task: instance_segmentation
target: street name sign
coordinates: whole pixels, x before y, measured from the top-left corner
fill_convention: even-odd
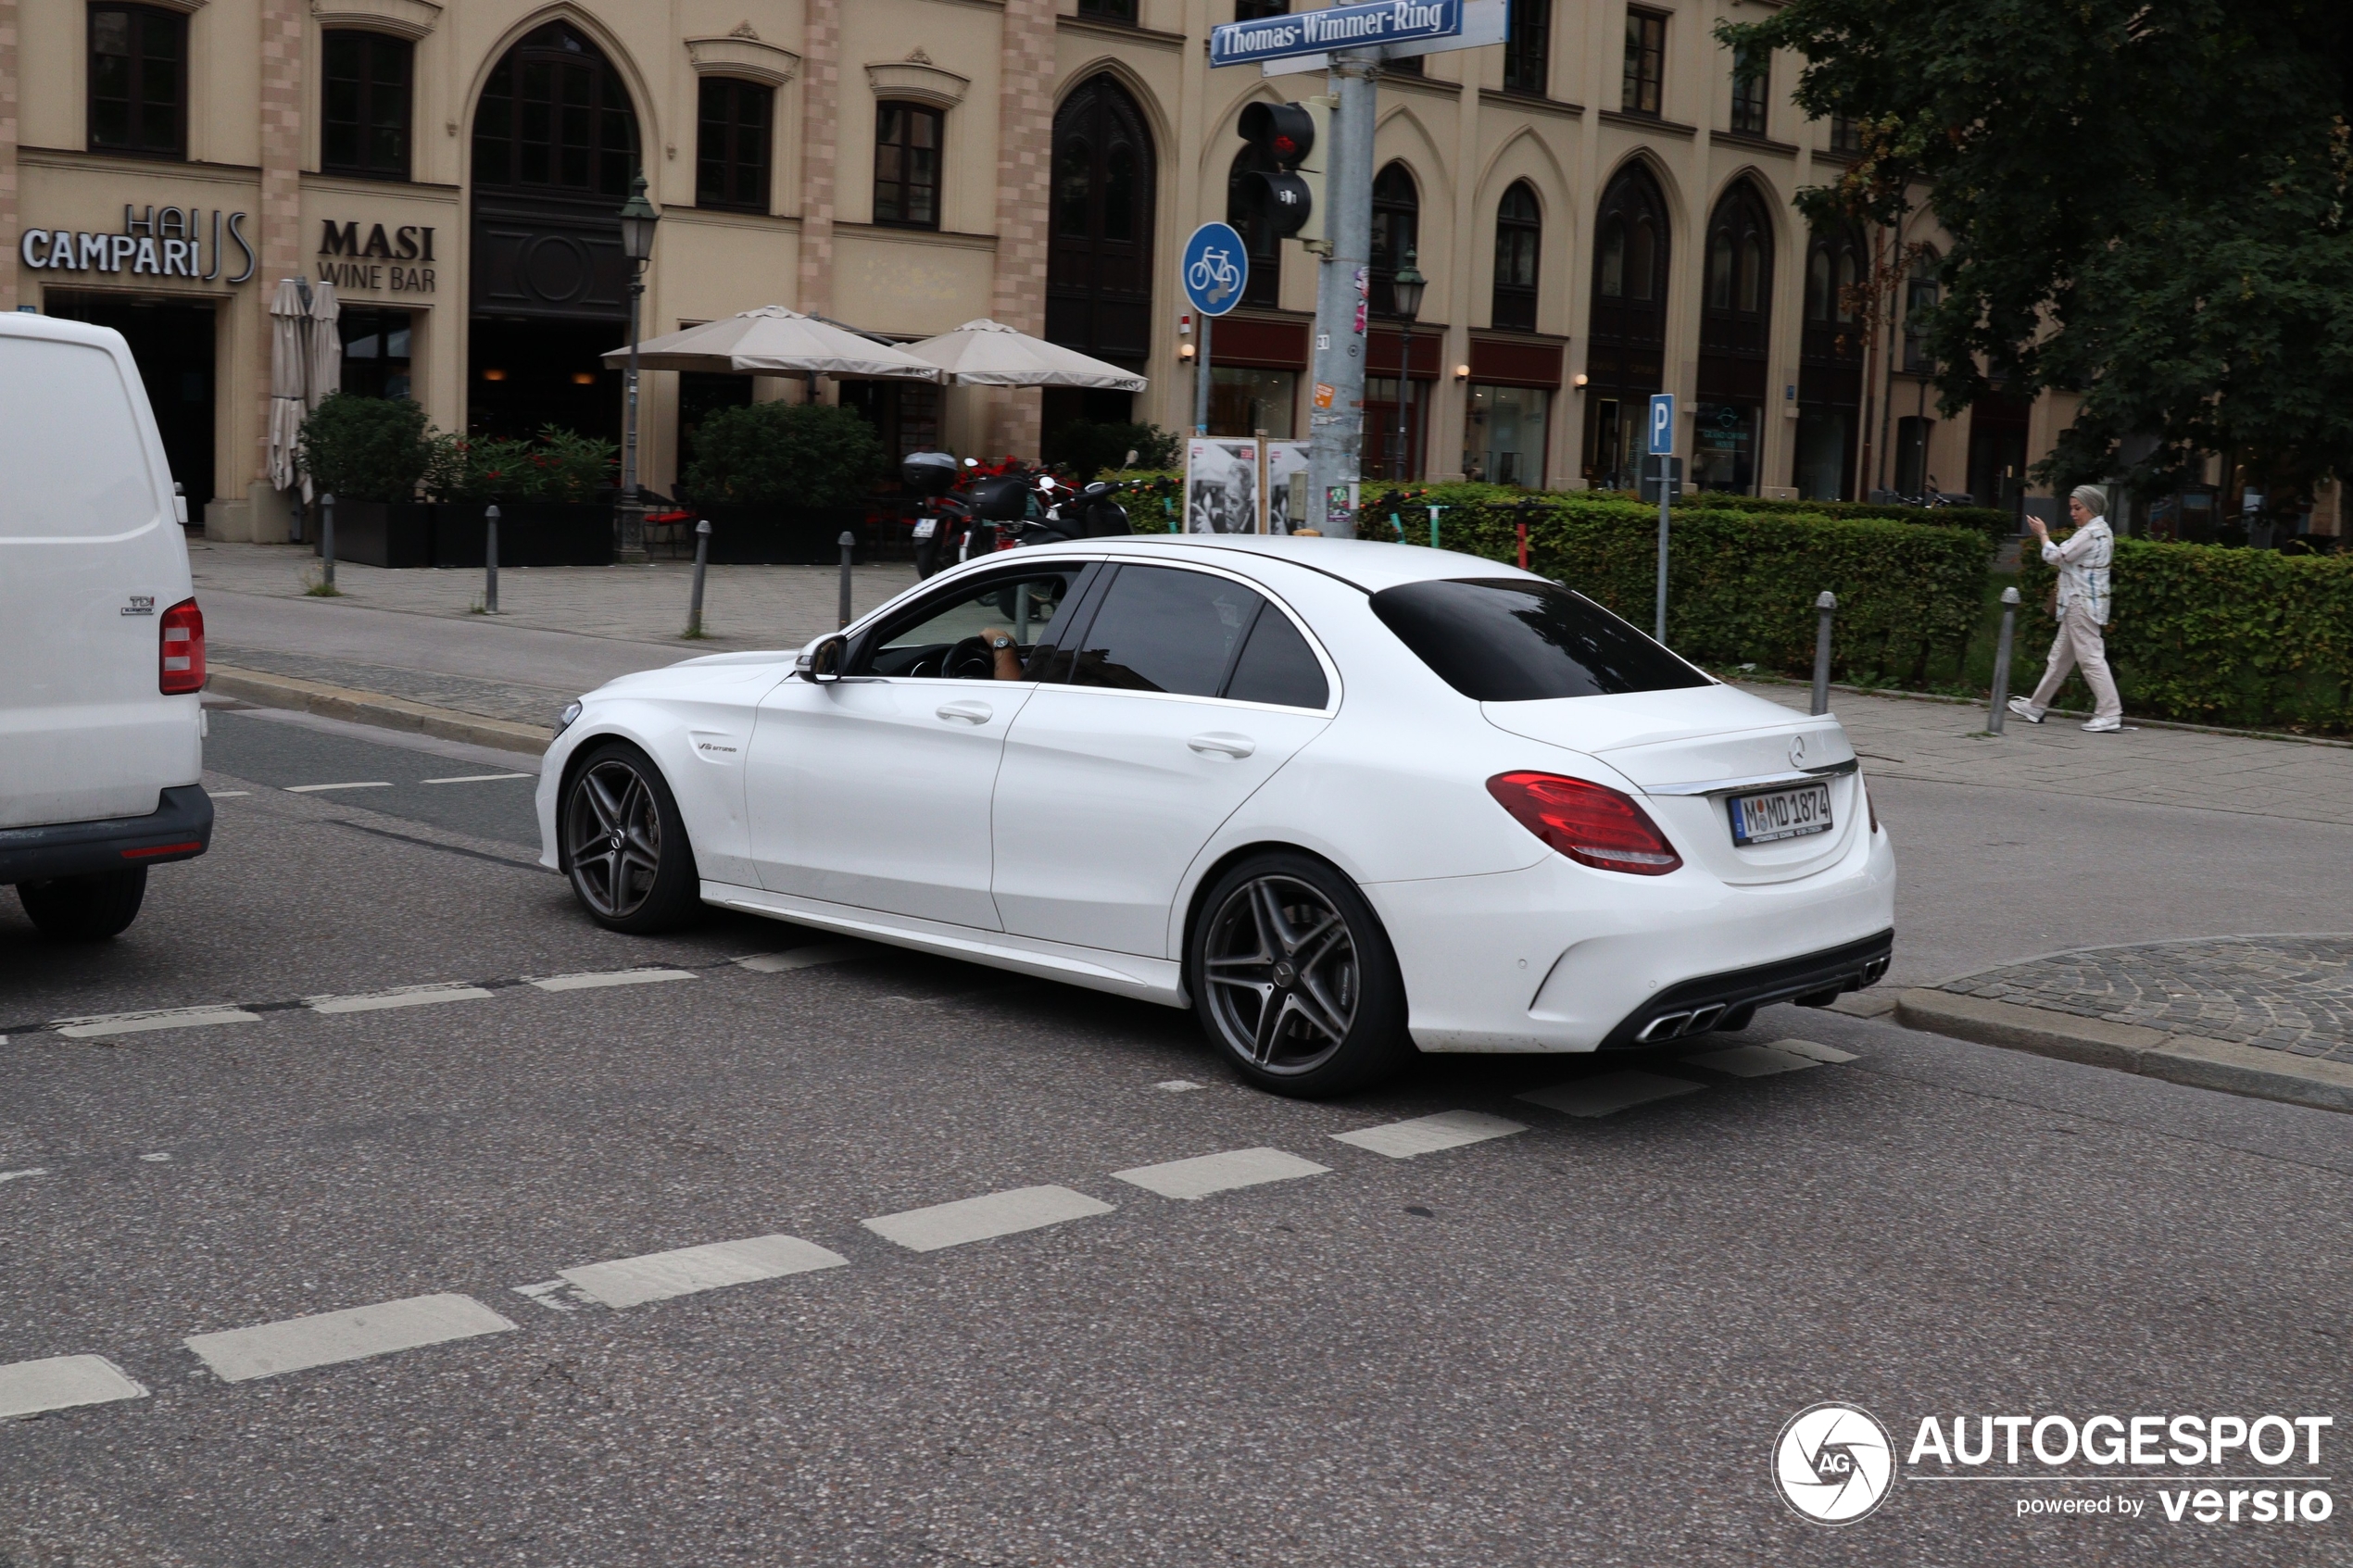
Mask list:
[[[1409,39],[1355,51],[1387,61],[1504,44],[1508,37],[1509,0],[1463,0],[1463,22],[1459,34]],[[1327,51],[1265,59],[1261,73],[1269,77],[1329,69],[1330,56]]]
[[[1227,313],[1239,303],[1247,282],[1249,265],[1246,247],[1238,232],[1224,222],[1208,222],[1196,229],[1186,244],[1180,262],[1182,283],[1188,299],[1203,316],[1215,317]]]
[[[1210,63],[1213,68],[1260,63],[1280,57],[1432,39],[1452,39],[1463,31],[1465,0],[1376,0],[1372,3],[1339,6],[1324,9],[1218,25],[1211,30]]]

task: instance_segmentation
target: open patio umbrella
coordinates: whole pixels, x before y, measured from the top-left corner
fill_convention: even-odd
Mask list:
[[[642,370],[730,372],[743,374],[818,373],[847,377],[939,381],[940,370],[898,347],[787,308],[772,305],[640,342],[636,350]],[[630,352],[626,345],[600,357],[609,366],[626,367]]]
[[[283,278],[275,288],[269,309],[271,319],[271,399],[267,433],[267,474],[273,488],[282,491],[294,487],[302,478],[296,464],[296,445],[302,419],[307,411],[305,392],[308,365],[304,332],[308,313],[301,279]]]
[[[907,345],[907,353],[938,367],[961,384],[1016,386],[1069,386],[1141,392],[1147,378],[1054,344],[1023,333],[989,319],[967,321],[955,331]]]

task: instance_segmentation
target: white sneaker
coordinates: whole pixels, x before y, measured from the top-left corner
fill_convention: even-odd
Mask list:
[[[2029,699],[2023,696],[2015,696],[2008,701],[2007,708],[2009,712],[2032,723],[2041,724],[2044,721],[2044,713],[2032,707]]]
[[[2087,733],[2118,733],[2123,729],[2120,718],[2114,717],[2102,719],[2096,717],[2082,724],[2082,729]]]

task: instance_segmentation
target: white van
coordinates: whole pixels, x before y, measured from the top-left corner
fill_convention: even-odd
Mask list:
[[[213,807],[200,784],[205,670],[203,621],[194,597],[179,500],[140,377],[125,339],[114,330],[23,313],[0,314],[0,884],[12,884],[33,924],[51,940],[93,940],[119,934],[136,917],[151,865],[202,855],[211,837]]]

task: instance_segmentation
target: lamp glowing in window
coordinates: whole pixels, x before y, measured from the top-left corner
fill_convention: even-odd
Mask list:
[[[583,385],[594,385],[597,379],[596,373],[588,371],[577,371],[572,375],[571,380],[574,384]]]
[[[503,382],[507,377],[507,373],[503,369],[492,368],[486,368],[482,371],[483,379],[488,382]]]

